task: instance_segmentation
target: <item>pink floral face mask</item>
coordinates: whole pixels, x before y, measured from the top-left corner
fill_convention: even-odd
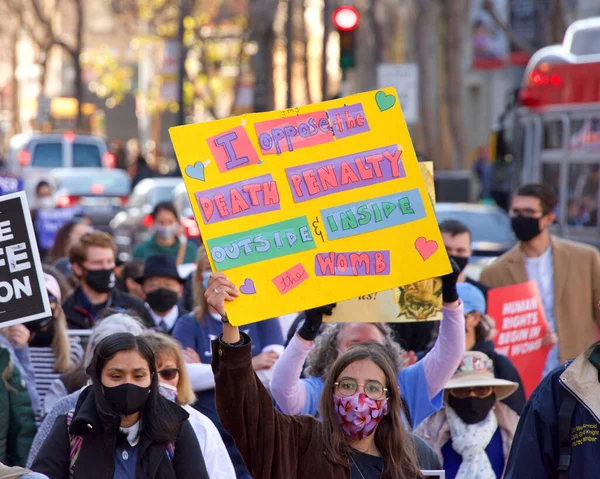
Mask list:
[[[378,400],[370,399],[362,392],[346,397],[340,397],[334,394],[333,399],[335,407],[335,413],[338,421],[347,436],[360,440],[372,434],[383,417],[388,411],[388,398]]]

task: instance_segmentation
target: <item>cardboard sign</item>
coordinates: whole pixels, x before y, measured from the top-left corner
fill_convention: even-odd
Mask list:
[[[334,309],[332,315],[324,318],[325,322],[384,322],[388,323],[438,320],[442,319],[441,279],[433,278],[405,286],[361,296],[350,300],[339,302]]]
[[[429,197],[423,181],[395,90],[389,88],[299,108],[235,117],[217,121],[172,128],[170,133],[195,215],[214,271],[224,272],[240,289],[241,297],[226,305],[231,324],[241,325],[446,274],[450,267]]]
[[[408,322],[438,320],[442,320],[442,300],[441,279],[433,278],[378,293],[369,294],[338,303],[331,316],[325,316],[324,321],[329,322]],[[435,191],[433,162],[420,162],[419,166],[431,201],[435,205],[436,198]]]
[[[26,197],[24,191],[0,197],[0,328],[43,318],[52,315],[43,277],[43,272]]]
[[[50,249],[53,246],[56,235],[59,229],[65,224],[73,219],[78,214],[82,214],[82,210],[79,206],[74,208],[40,209],[37,211],[36,224],[36,230],[39,246],[44,250]]]
[[[541,380],[549,349],[541,345],[547,327],[541,299],[535,281],[524,283],[493,289],[488,292],[488,314],[495,320],[497,333],[494,339],[496,353],[505,355],[511,360],[521,376],[527,399]]]

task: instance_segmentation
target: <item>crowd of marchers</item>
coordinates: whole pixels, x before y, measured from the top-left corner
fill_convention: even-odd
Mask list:
[[[237,328],[229,323],[224,305],[239,298],[239,290],[221,273],[212,273],[206,249],[186,242],[179,234],[177,211],[170,204],[158,204],[153,213],[153,237],[135,247],[134,260],[117,267],[115,239],[80,217],[63,226],[45,257],[44,279],[51,308],[49,317],[0,329],[0,479],[158,478],[265,479],[302,478],[396,479],[421,478],[424,470],[444,470],[446,479],[531,478],[588,479],[598,475],[593,465],[600,450],[600,346],[597,326],[600,320],[600,255],[595,249],[552,236],[550,229],[558,203],[550,187],[532,184],[521,187],[512,198],[509,214],[518,244],[484,269],[478,280],[466,276],[472,241],[470,230],[458,220],[446,220],[439,225],[453,271],[442,277],[442,322],[396,324],[323,321],[337,308],[335,303]],[[527,401],[519,373],[510,360],[494,349],[495,324],[487,305],[490,288],[535,281],[548,325],[543,341],[549,352],[542,381]],[[184,276],[183,263],[196,262]]]

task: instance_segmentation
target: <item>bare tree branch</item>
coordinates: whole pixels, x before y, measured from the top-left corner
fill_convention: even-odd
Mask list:
[[[484,10],[488,12],[493,21],[503,30],[510,40],[516,47],[532,56],[535,53],[536,49],[535,47],[515,34],[509,26],[503,21],[495,10],[492,0],[484,0],[483,5]]]

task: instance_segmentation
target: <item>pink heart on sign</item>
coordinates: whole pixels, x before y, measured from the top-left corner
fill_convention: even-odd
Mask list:
[[[256,289],[254,283],[250,278],[246,278],[244,282],[240,287],[239,289],[242,294],[249,295],[256,294]]]
[[[438,243],[434,240],[428,240],[424,237],[419,237],[415,242],[415,247],[423,259],[425,261],[431,257],[438,249]]]

